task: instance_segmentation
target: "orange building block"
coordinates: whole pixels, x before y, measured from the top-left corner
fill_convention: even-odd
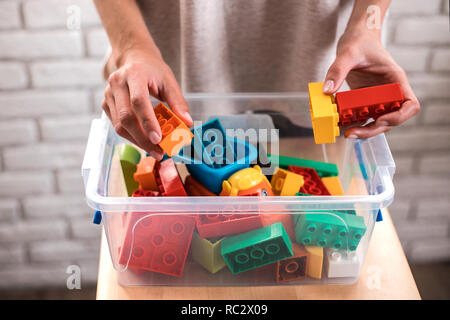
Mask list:
[[[307,263],[309,254],[302,246],[298,244],[293,242],[292,244],[293,252],[293,256],[289,258],[283,260],[277,261],[277,265],[276,280],[278,282],[290,281],[302,279],[306,277],[307,271]]]
[[[216,194],[209,190],[205,187],[199,182],[196,179],[189,175],[188,177],[187,175],[184,185],[186,190],[189,196],[217,196]]]
[[[321,177],[322,181],[332,196],[333,195],[344,195],[344,192],[342,186],[338,177]]]
[[[147,156],[149,157],[142,158],[137,166],[137,169],[133,176],[135,181],[139,183],[139,188],[144,190],[148,190],[159,191],[158,185],[157,185],[156,181],[158,162],[153,157]]]
[[[186,145],[190,144],[193,137],[192,133],[182,120],[177,117],[171,110],[167,108],[164,104],[160,103],[154,109],[154,111],[162,131],[162,141],[158,144],[169,157],[178,154],[181,148]]]
[[[301,187],[303,186],[304,182],[303,176],[300,175],[293,172],[278,168],[272,177],[271,182],[273,193],[278,196],[295,196],[297,192],[299,192]]]

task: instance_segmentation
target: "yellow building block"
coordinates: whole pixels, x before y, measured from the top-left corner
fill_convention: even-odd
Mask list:
[[[323,93],[323,82],[308,83],[310,106],[310,110],[315,142],[316,144],[331,143],[335,143],[335,137],[340,135],[338,124],[339,120],[339,116],[333,95],[328,95]]]
[[[272,190],[275,196],[295,196],[297,192],[299,192],[300,188],[303,186],[304,182],[303,176],[283,169],[278,168],[274,174],[271,180]]]
[[[191,247],[192,259],[213,274],[224,268],[226,264],[221,254],[221,242],[226,238],[205,239],[200,237],[197,232],[194,232],[192,238],[191,243]]]
[[[309,253],[309,256],[307,262],[307,275],[312,278],[317,279],[321,279],[322,275],[323,257],[323,248],[318,246],[306,245],[308,246],[304,246],[305,250]]]
[[[321,178],[326,187],[332,196],[333,195],[344,195],[344,192],[342,186],[338,177],[324,177],[322,178]]]

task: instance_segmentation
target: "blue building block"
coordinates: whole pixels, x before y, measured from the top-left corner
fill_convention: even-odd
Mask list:
[[[252,145],[243,141],[235,139],[238,148],[244,147],[245,153],[242,158],[236,159],[233,163],[217,168],[209,166],[203,163],[186,163],[186,167],[190,174],[209,190],[217,194],[221,193],[222,187],[222,182],[230,177],[234,173],[242,169],[248,168],[252,162],[256,160],[257,154],[256,148]]]
[[[102,220],[102,216],[100,211],[98,210],[96,210],[94,216],[93,223],[96,224],[100,224]]]
[[[194,136],[192,143],[191,143],[194,147],[194,151],[196,156],[203,160],[201,161],[209,166],[216,168],[220,168],[229,164],[233,163],[233,159],[235,158],[235,149],[232,148],[232,140],[227,138],[226,133],[219,120],[215,118],[200,126],[192,129]]]

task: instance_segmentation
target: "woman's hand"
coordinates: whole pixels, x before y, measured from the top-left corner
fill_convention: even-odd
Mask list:
[[[393,59],[382,45],[378,34],[362,29],[348,29],[339,40],[337,48],[337,55],[336,59],[329,69],[325,81],[323,91],[326,93],[335,93],[341,86],[346,79],[351,89],[378,85],[395,82],[399,82],[405,100],[401,107],[398,111],[392,112],[381,116],[374,122],[362,127],[360,126],[350,128],[346,130],[345,137],[365,139],[390,130],[394,126],[399,125],[415,115],[420,111],[420,104],[410,86],[405,72]]]
[[[182,119],[188,126],[192,126],[193,122],[188,110],[188,106],[183,96],[173,73],[169,66],[165,63],[161,57],[150,54],[148,50],[134,48],[123,54],[117,61],[118,69],[109,75],[107,86],[104,93],[105,97],[102,103],[102,108],[110,119],[117,133],[148,152],[153,157],[160,160],[164,153],[158,145],[162,137],[161,130],[150,101],[150,96],[166,102],[174,113]]]

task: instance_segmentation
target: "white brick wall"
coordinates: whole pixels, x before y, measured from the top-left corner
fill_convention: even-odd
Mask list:
[[[0,289],[51,286],[66,287],[66,267],[72,264],[80,265],[82,272],[82,287],[96,282],[100,228],[92,223],[92,209],[88,208],[84,197],[80,168],[91,119],[99,114],[102,91],[102,59],[108,42],[92,0],[0,0]],[[72,21],[77,10],[67,10],[72,4],[80,8],[80,29]]]
[[[82,286],[96,282],[100,227],[91,224],[92,212],[85,203],[80,167],[90,121],[94,116],[99,114],[102,97],[101,61],[108,41],[91,0],[1,0],[0,5],[0,289],[24,287],[54,286],[65,287],[67,265],[78,264],[82,269]],[[408,73],[413,87],[421,100],[422,112],[417,118],[389,132],[389,141],[398,166],[396,178],[396,199],[390,210],[409,258],[415,261],[449,259],[449,244],[450,152],[450,58],[450,41],[448,21],[448,0],[393,0],[388,33],[388,48],[393,56]],[[80,29],[73,24],[74,12],[67,9],[74,4],[80,8]]]
[[[26,87],[28,81],[28,77],[24,63],[8,62],[0,62],[0,73],[2,76],[0,79],[0,89],[4,90],[11,89],[20,89]]]
[[[402,243],[406,243],[405,249],[409,259],[418,262],[425,262],[450,259],[450,213],[449,209],[450,187],[450,40],[448,8],[448,0],[438,1],[398,0],[392,1],[388,47],[401,66],[407,71],[412,86],[421,103],[422,109],[414,125],[404,126],[395,129],[388,133],[388,139],[398,168],[398,173],[394,180],[396,188],[396,198],[391,208],[391,213]]]

